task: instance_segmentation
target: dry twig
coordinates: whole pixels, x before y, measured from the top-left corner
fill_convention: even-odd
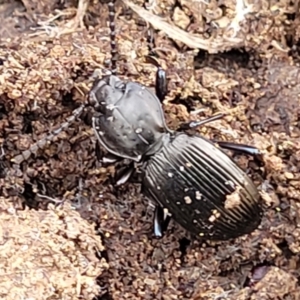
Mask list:
[[[171,38],[175,40],[183,43],[191,48],[197,48],[205,50],[211,53],[216,53],[229,50],[233,48],[242,47],[243,45],[243,39],[236,37],[219,37],[208,40],[204,39],[197,35],[192,34],[180,29],[174,25],[167,22],[162,18],[153,14],[145,9],[142,8],[134,4],[128,0],[123,0],[123,2],[142,18],[149,23],[155,28],[162,31],[166,34]],[[236,28],[236,26],[233,27]]]

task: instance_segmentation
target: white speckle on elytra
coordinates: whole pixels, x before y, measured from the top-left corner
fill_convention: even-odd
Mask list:
[[[186,165],[188,167],[192,167],[192,164],[189,162],[187,162]]]
[[[186,204],[191,204],[192,203],[192,199],[188,196],[185,196],[184,199]]]
[[[182,203],[178,201],[178,202],[175,203],[178,205],[180,205]]]
[[[208,220],[212,223],[216,220],[216,217],[213,215],[211,215]]]
[[[159,186],[157,186],[157,190],[161,190],[161,187]]]
[[[188,192],[189,188],[185,188],[184,191],[184,192]]]
[[[114,119],[113,116],[111,116],[106,119],[110,122],[113,122]]]
[[[196,214],[200,214],[201,213],[197,208],[195,211]]]
[[[184,169],[184,166],[180,166],[179,168],[181,172],[182,171],[183,173]]]
[[[173,177],[173,173],[169,172],[168,175],[168,177],[172,178]]]
[[[100,131],[99,130],[99,135],[102,136],[104,136],[104,132]]]
[[[230,180],[226,181],[225,180],[225,185],[228,185],[234,188],[235,188],[235,187],[234,183]]]
[[[201,200],[202,196],[202,194],[198,191],[196,191],[195,194],[195,196],[197,200]]]
[[[194,224],[198,223],[198,222],[195,218],[193,221]]]
[[[216,221],[216,219],[220,217],[221,215],[219,211],[217,210],[212,210],[212,214],[209,218],[208,221],[212,223]]]
[[[138,134],[142,132],[142,128],[138,128],[134,131]]]

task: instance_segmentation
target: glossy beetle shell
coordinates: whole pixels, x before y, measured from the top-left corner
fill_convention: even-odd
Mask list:
[[[137,161],[139,161],[143,155],[150,155],[156,152],[161,148],[165,138],[165,133],[169,130],[166,126],[164,116],[159,99],[149,90],[145,86],[132,82],[125,83],[115,76],[111,75],[100,80],[96,81],[90,93],[90,102],[98,113],[93,119],[93,127],[98,140],[107,151],[120,157],[127,158]]]
[[[150,158],[144,171],[143,188],[146,195],[168,210],[174,220],[191,233],[213,240],[225,240],[233,238],[249,233],[258,227],[261,220],[262,212],[259,204],[260,198],[258,191],[250,179],[225,153],[203,137],[197,136],[191,136],[184,133],[176,133],[175,137],[158,153]]]

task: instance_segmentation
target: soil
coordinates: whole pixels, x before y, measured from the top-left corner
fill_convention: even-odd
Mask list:
[[[299,110],[300,78],[299,72],[300,34],[300,9],[298,1],[279,0],[211,1],[171,0],[149,1],[145,9],[143,0],[117,2],[116,32],[119,58],[117,63],[118,73],[122,78],[142,83],[154,89],[156,67],[144,60],[149,52],[146,21],[154,27],[154,49],[168,77],[168,94],[163,106],[169,128],[176,129],[182,121],[202,119],[221,112],[227,114],[223,119],[200,127],[199,132],[206,137],[252,145],[263,152],[263,165],[248,156],[234,155],[236,162],[248,172],[261,191],[264,204],[264,215],[261,225],[251,234],[227,242],[215,242],[196,239],[172,221],[163,238],[155,239],[152,234],[153,210],[149,202],[141,193],[140,183],[129,183],[117,188],[114,184],[114,174],[121,168],[122,162],[104,167],[99,160],[99,148],[91,127],[92,110],[88,109],[64,131],[19,165],[10,160],[59,127],[86,98],[97,69],[98,74],[105,74],[110,54],[107,1],[1,0],[0,5],[1,26],[0,31],[0,233],[0,299],[91,299],[95,300],[148,299],[238,300],[271,299],[300,299],[300,228],[300,135]]]

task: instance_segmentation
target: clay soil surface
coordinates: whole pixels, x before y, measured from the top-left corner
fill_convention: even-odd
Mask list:
[[[264,208],[264,215],[261,225],[251,234],[227,242],[213,242],[196,239],[172,221],[162,240],[154,239],[152,235],[153,210],[142,194],[138,183],[129,183],[116,189],[113,178],[124,162],[108,166],[102,165],[99,159],[104,151],[100,151],[91,127],[92,112],[90,108],[64,132],[21,164],[13,163],[11,159],[60,126],[86,98],[97,69],[97,74],[104,74],[110,54],[107,1],[0,0],[0,178],[0,299],[92,299],[96,300],[149,299],[237,300],[300,299],[300,227],[300,135],[299,110],[300,80],[299,70],[300,40],[300,10],[298,1],[278,0],[223,0],[171,0],[149,1],[145,6],[143,0],[117,1],[116,34],[119,54],[118,73],[123,78],[140,82],[154,89],[155,67],[145,61],[148,49],[146,21],[154,26],[154,47],[160,63],[167,72],[169,81],[164,110],[169,128],[176,129],[182,121],[201,119],[222,112],[227,113],[225,118],[200,128],[199,132],[207,137],[257,146],[263,153],[263,164],[259,164],[251,157],[234,155],[236,162],[248,172],[261,191]]]

